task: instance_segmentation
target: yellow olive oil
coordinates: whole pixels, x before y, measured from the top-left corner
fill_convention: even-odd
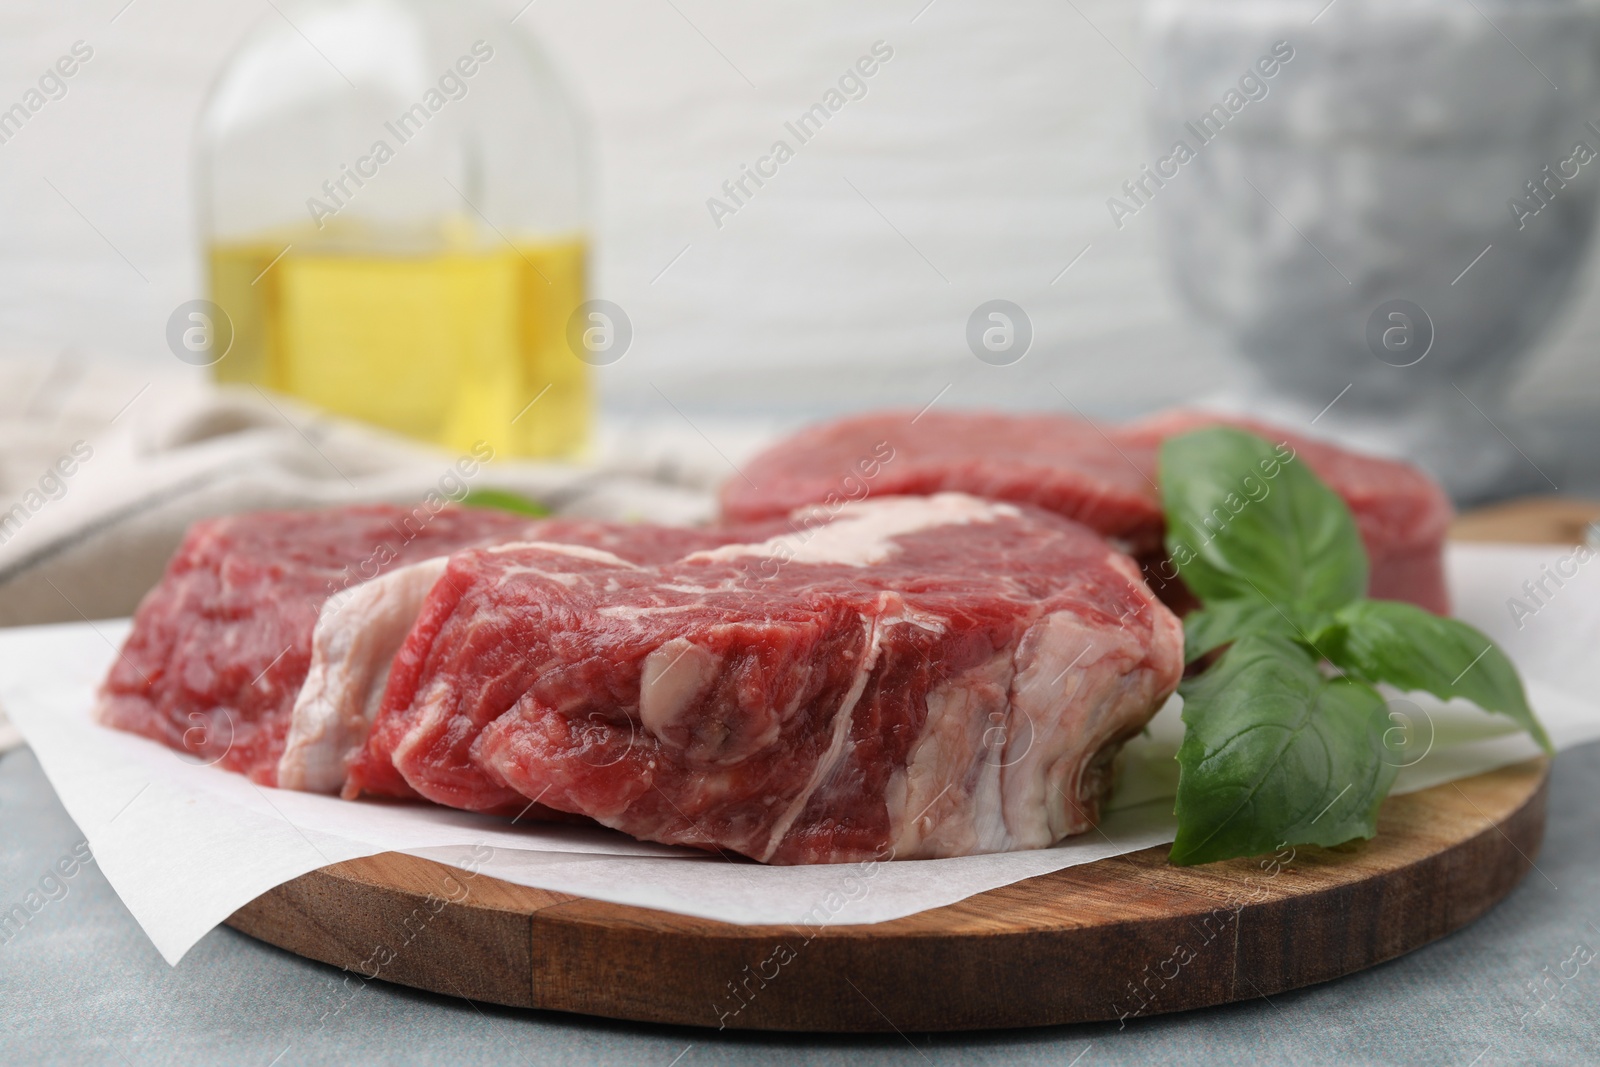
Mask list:
[[[567,342],[568,320],[585,298],[585,245],[579,240],[406,254],[344,248],[290,239],[213,245],[209,253],[211,298],[232,320],[234,342],[215,368],[218,381],[253,384],[299,398],[319,407],[463,452],[484,440],[501,456],[571,457],[587,443],[592,401],[587,365],[574,355]]]

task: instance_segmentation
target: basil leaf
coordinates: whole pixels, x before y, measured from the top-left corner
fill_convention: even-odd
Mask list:
[[[505,490],[487,488],[470,490],[460,502],[461,506],[495,509],[533,517],[544,517],[551,514],[550,509],[536,501]]]
[[[1184,616],[1185,662],[1190,663],[1221,646],[1253,633],[1274,633],[1288,629],[1289,625],[1276,609],[1258,599],[1217,600]]]
[[[1178,831],[1169,858],[1173,864],[1186,865],[1266,852],[1288,844],[1332,845],[1376,833],[1376,814],[1399,768],[1384,756],[1383,732],[1390,725],[1384,700],[1368,685],[1354,680],[1324,677],[1311,653],[1284,636],[1252,635],[1238,639],[1210,670],[1183,685],[1185,738],[1178,754],[1180,777],[1177,799]]]
[[[1345,502],[1310,471],[1287,444],[1273,445],[1258,436],[1230,427],[1209,427],[1167,438],[1160,450],[1160,481],[1167,524],[1166,545],[1182,579],[1203,603],[1240,598],[1273,605],[1301,629],[1309,629],[1314,619],[1363,596],[1367,587],[1368,563],[1353,516]]]
[[[1443,699],[1465,698],[1486,711],[1507,715],[1530,733],[1546,752],[1553,752],[1551,741],[1528,705],[1522,683],[1511,661],[1482,633],[1466,623],[1436,615],[1407,603],[1379,600],[1362,600],[1339,609],[1316,643],[1330,661],[1349,674],[1372,682],[1383,682],[1405,690],[1421,690]]]

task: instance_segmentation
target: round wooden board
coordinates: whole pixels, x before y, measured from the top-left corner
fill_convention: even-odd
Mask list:
[[[227,924],[268,943],[360,974],[472,1000],[690,1026],[815,1031],[938,1031],[1085,1022],[1190,1009],[1261,996],[1336,978],[1398,956],[1464,926],[1501,900],[1532,867],[1543,837],[1548,761],[1543,758],[1386,801],[1376,838],[1331,849],[1303,848],[1280,869],[1256,859],[1173,869],[1162,846],[1014,883],[940,909],[866,926],[737,926],[518,886],[394,853],[328,866],[271,890],[231,916]],[[1571,526],[1570,503],[1527,502],[1516,515],[1495,514],[1495,539],[1556,540]]]
[[[1376,839],[1330,849],[1304,849],[1275,876],[1250,859],[1180,869],[1167,866],[1165,845],[1015,883],[936,910],[880,924],[818,928],[739,926],[617,905],[465,875],[439,863],[392,853],[334,865],[279,886],[232,915],[228,925],[279,947],[368,976],[474,1000],[692,1026],[833,1031],[919,1031],[1010,1027],[1114,1019],[1126,1012],[1159,1013],[1252,998],[1335,978],[1402,954],[1467,924],[1503,897],[1531,867],[1544,830],[1547,760],[1541,759],[1385,802]]]

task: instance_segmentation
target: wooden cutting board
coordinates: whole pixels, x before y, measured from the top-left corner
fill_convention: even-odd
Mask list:
[[[522,887],[395,853],[332,865],[277,887],[233,914],[227,924],[261,940],[350,971],[347,987],[363,976],[499,1004],[704,1027],[829,1031],[925,1031],[1027,1026],[1136,1017],[1254,998],[1339,977],[1410,951],[1473,921],[1506,895],[1534,867],[1544,831],[1548,761],[1542,758],[1385,802],[1376,839],[1330,849],[1303,848],[1285,862],[1239,860],[1181,869],[1166,865],[1164,846],[1036,877],[906,918],[865,926],[737,926]],[[1466,517],[1455,532],[1463,538],[1571,542],[1600,514],[1600,505],[1537,499]]]

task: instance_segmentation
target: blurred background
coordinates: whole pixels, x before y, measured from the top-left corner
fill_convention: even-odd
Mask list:
[[[622,308],[633,334],[623,357],[590,368],[602,428],[676,424],[691,444],[735,455],[743,425],[775,426],[873,405],[1043,408],[1113,419],[1202,399],[1259,411],[1263,394],[1315,415],[1321,395],[1341,405],[1315,428],[1372,437],[1376,449],[1403,454],[1420,445],[1379,429],[1408,417],[1360,341],[1371,310],[1409,293],[1395,271],[1433,260],[1434,289],[1454,299],[1482,276],[1488,289],[1462,298],[1468,309],[1496,295],[1530,322],[1450,331],[1443,308],[1427,367],[1443,366],[1465,332],[1494,342],[1475,362],[1504,369],[1463,390],[1444,372],[1416,402],[1443,412],[1432,421],[1487,450],[1481,470],[1445,472],[1460,499],[1600,488],[1599,285],[1586,244],[1597,166],[1584,166],[1527,225],[1557,235],[1516,259],[1512,201],[1549,165],[1561,166],[1600,111],[1591,88],[1600,54],[1588,6],[1542,0],[1511,7],[1411,0],[1382,8],[1356,0],[1166,4],[1081,0],[718,3],[698,0],[488,0],[498,35],[535,42],[574,104],[587,146],[588,296]],[[12,0],[0,16],[0,109],[18,100],[81,41],[93,55],[0,144],[0,351],[11,370],[3,453],[11,485],[36,466],[29,420],[67,404],[76,377],[116,373],[129,382],[207,379],[209,372],[173,358],[168,321],[182,304],[208,296],[196,134],[207,93],[247,34],[297,30],[297,9],[276,0]],[[1182,123],[1220,102],[1283,39],[1294,52],[1241,111],[1162,187],[1139,180],[1169,154]],[[1262,385],[1260,349],[1353,324],[1360,369],[1323,374],[1307,364]],[[998,299],[1022,309],[1032,341],[1014,361],[975,359],[968,327],[978,307]],[[785,131],[877,46],[893,53],[805,144]],[[724,190],[782,138],[795,153],[741,203]],[[1384,41],[1383,12],[1412,12],[1415,50],[1365,58],[1361,41]],[[1238,298],[1253,278],[1282,288]],[[1373,163],[1371,138],[1396,150]]]

